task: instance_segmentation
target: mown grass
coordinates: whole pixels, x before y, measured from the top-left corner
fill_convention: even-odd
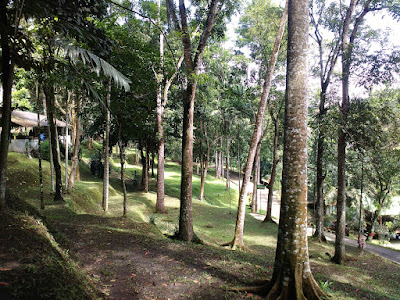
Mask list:
[[[206,264],[239,278],[238,285],[259,278],[269,278],[272,274],[276,243],[277,229],[276,224],[264,224],[250,216],[246,216],[244,242],[251,252],[234,252],[218,246],[232,240],[235,223],[238,192],[233,186],[230,198],[225,186],[225,181],[221,181],[212,176],[208,177],[205,190],[205,200],[198,201],[200,178],[194,174],[193,185],[193,209],[194,229],[197,235],[206,243],[214,246],[192,245],[190,251],[208,251],[212,254]],[[347,251],[351,260],[342,266],[333,264],[326,253],[333,254],[333,246],[329,244],[319,244],[310,239],[309,249],[314,276],[324,289],[335,299],[400,299],[400,290],[397,285],[400,280],[400,266],[368,253],[360,256],[355,249],[348,247]],[[92,177],[86,165],[81,166],[81,182],[77,182],[73,192],[65,196],[67,211],[54,208],[50,193],[49,171],[48,163],[44,163],[46,203],[48,207],[42,214],[50,219],[57,219],[57,214],[68,213],[83,213],[95,215],[104,218],[119,218],[122,214],[122,197],[119,179],[119,163],[116,159],[113,163],[111,184],[112,188],[108,213],[101,212],[102,185],[101,180]],[[171,235],[177,230],[179,211],[180,165],[167,161],[165,176],[166,206],[168,214],[154,214],[156,197],[155,188],[155,178],[150,179],[150,193],[128,192],[128,221],[154,223],[163,234]],[[39,208],[37,180],[37,161],[28,159],[21,155],[10,153],[8,174],[10,190],[17,196],[24,199],[32,206]],[[139,166],[127,165],[127,175],[128,189],[136,172],[136,177],[140,182],[141,171]],[[119,230],[117,221],[115,229],[108,225],[109,230]],[[89,159],[90,155],[84,152],[85,160]],[[173,241],[170,247],[175,247]],[[156,239],[152,243],[158,243]]]

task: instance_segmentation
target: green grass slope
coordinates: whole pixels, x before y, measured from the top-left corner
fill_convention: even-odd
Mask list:
[[[179,257],[187,256],[187,265],[191,258],[197,257],[205,270],[214,270],[210,276],[199,275],[194,281],[197,285],[193,289],[202,289],[220,296],[224,288],[247,284],[256,279],[268,279],[272,274],[276,243],[277,226],[273,224],[263,224],[250,216],[246,217],[244,242],[251,252],[234,252],[218,246],[231,240],[235,224],[238,190],[232,190],[230,198],[225,188],[225,183],[209,175],[206,184],[204,201],[197,200],[200,184],[200,178],[194,174],[193,185],[193,207],[194,229],[196,233],[207,245],[189,245],[168,239],[160,233],[171,235],[177,230],[179,210],[180,165],[170,162],[166,163],[165,178],[166,202],[167,214],[154,214],[156,196],[154,176],[150,181],[150,193],[144,193],[137,190],[135,179],[140,181],[141,170],[139,166],[127,164],[128,208],[128,218],[122,219],[122,197],[119,179],[119,163],[116,158],[112,164],[110,201],[108,214],[101,210],[102,180],[92,177],[86,164],[81,165],[81,181],[77,183],[72,193],[65,196],[65,204],[54,204],[51,198],[48,163],[44,163],[46,210],[39,211],[39,195],[37,173],[37,159],[28,159],[22,155],[11,153],[9,158],[8,181],[10,192],[16,198],[14,208],[8,211],[6,218],[14,229],[20,228],[21,233],[8,233],[11,235],[26,234],[28,229],[21,225],[27,219],[46,230],[40,219],[44,220],[54,239],[48,238],[50,247],[66,270],[76,274],[70,278],[82,276],[88,280],[84,272],[74,266],[84,259],[75,248],[79,240],[101,238],[100,234],[116,240],[107,242],[104,247],[120,243],[119,235],[125,239],[133,238],[142,248],[163,249],[165,255],[177,259],[172,253],[179,253]],[[332,264],[326,253],[333,254],[333,247],[329,244],[315,244],[311,239],[309,244],[312,270],[326,292],[330,293],[334,299],[400,299],[400,290],[397,285],[400,280],[400,266],[369,254],[358,256],[356,249],[348,248],[350,260],[343,266]],[[21,295],[30,292],[31,288],[23,289],[23,282],[29,280],[19,273],[17,281],[15,277],[23,256],[23,246],[27,241],[22,239],[14,257],[17,266],[0,269],[0,281],[9,283],[9,286],[0,286],[0,291],[6,291]],[[107,281],[113,272],[118,272],[107,267],[105,271],[100,270],[103,293],[107,294],[113,284]],[[182,279],[188,270],[183,267],[168,275],[170,281],[187,283],[187,279]],[[37,263],[29,261],[27,265],[33,265],[37,276],[46,278],[47,271],[38,270],[47,255],[45,251]],[[245,294],[233,294],[225,289],[224,296],[233,299],[239,299],[256,296]],[[71,281],[79,295],[91,295],[96,292],[91,288],[82,290]],[[64,261],[64,255],[58,254],[66,248],[71,248],[71,257]],[[209,283],[217,269],[222,279]],[[148,287],[142,287],[142,291],[146,291],[156,297],[156,292]],[[127,248],[127,256],[136,251],[131,244]],[[91,153],[85,152],[84,161],[88,161]],[[99,255],[104,252],[102,246],[98,246]],[[44,283],[40,281],[34,286],[38,288]],[[145,254],[140,260],[147,259],[149,255]],[[93,263],[88,257],[88,263],[91,267]],[[35,253],[39,256],[41,251],[36,249]],[[92,235],[95,231],[100,233],[96,236]],[[209,299],[221,299],[216,296]],[[2,226],[9,226],[6,221]],[[33,274],[27,272],[27,277]],[[62,289],[58,292],[63,295]],[[152,285],[157,289],[157,284]]]

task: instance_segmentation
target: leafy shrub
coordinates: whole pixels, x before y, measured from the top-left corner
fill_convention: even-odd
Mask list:
[[[50,161],[50,147],[49,140],[47,139],[41,142],[41,155],[42,159],[49,161]]]
[[[102,160],[102,156],[101,151],[97,151],[94,156],[91,157],[89,162],[91,174],[99,178],[103,178],[104,172],[104,166]]]
[[[136,156],[135,154],[128,154],[130,155],[126,155],[126,162],[129,164],[133,165],[135,164],[135,160]]]

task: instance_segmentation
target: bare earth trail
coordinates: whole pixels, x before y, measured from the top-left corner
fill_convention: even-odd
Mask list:
[[[79,261],[81,265],[93,277],[93,283],[99,287],[108,299],[226,299],[247,299],[247,293],[233,293],[225,290],[231,286],[245,285],[245,279],[231,272],[212,266],[218,260],[224,261],[223,253],[208,247],[172,241],[162,236],[151,224],[130,222],[121,218],[114,218],[90,215],[72,215],[57,220],[55,225],[58,231],[67,236],[70,241],[64,247],[69,248],[70,255]],[[256,296],[252,299],[261,299]]]

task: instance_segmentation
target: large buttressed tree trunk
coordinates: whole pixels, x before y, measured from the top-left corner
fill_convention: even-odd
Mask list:
[[[269,62],[260,102],[258,109],[255,126],[250,144],[248,156],[244,169],[244,176],[242,185],[240,190],[237,216],[234,236],[233,241],[229,243],[233,249],[244,247],[243,238],[244,223],[245,219],[246,193],[247,187],[250,181],[251,173],[258,143],[260,141],[262,134],[264,115],[269,94],[272,82],[274,69],[276,64],[287,18],[287,3],[286,5],[281,18],[279,27],[274,44],[274,48]]]
[[[45,95],[47,112],[48,124],[50,130],[51,148],[51,152],[53,159],[53,163],[55,174],[55,180],[56,178],[55,186],[55,190],[54,201],[63,201],[62,192],[62,179],[60,161],[58,160],[57,143],[57,127],[54,119],[55,99],[54,91],[54,87],[51,83],[45,82],[43,86],[44,93]]]
[[[286,94],[284,141],[282,184],[282,196],[278,238],[273,277],[267,288],[267,299],[319,299],[323,294],[311,273],[308,254],[307,229],[307,79],[308,75],[307,68],[308,26],[308,0],[289,0],[288,43],[288,56]]]
[[[7,11],[7,5],[8,1],[0,1],[0,21],[1,19],[0,28],[1,39],[2,59],[1,61],[2,65],[2,75],[3,97],[2,113],[1,126],[2,128],[0,144],[0,211],[5,210],[6,200],[6,176],[8,153],[10,131],[11,129],[11,96],[14,68],[14,61],[11,52],[11,47],[9,43],[9,34],[7,30],[9,23]]]

